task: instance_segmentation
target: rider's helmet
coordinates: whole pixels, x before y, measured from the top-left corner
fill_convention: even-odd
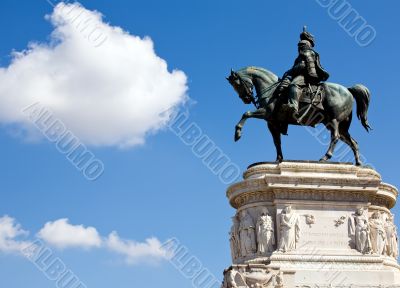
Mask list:
[[[303,31],[300,35],[300,40],[298,44],[299,47],[303,45],[308,45],[309,47],[313,47],[315,46],[315,42],[314,37],[312,34],[307,31],[306,30],[306,26],[303,27]]]

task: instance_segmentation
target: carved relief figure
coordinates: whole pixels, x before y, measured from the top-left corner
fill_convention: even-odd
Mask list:
[[[380,213],[378,212],[374,212],[369,222],[370,230],[370,235],[372,252],[379,255],[383,255],[385,253],[386,243],[386,232],[384,226],[383,220]]]
[[[236,215],[232,218],[233,225],[232,223],[230,234],[229,232],[230,238],[230,243],[232,260],[236,259],[241,256],[240,252],[240,248],[239,229],[239,222]]]
[[[296,249],[297,244],[300,236],[300,232],[299,217],[295,211],[293,211],[291,206],[286,206],[282,211],[280,217],[280,239],[278,249],[281,252],[285,252],[290,251]]]
[[[283,274],[281,270],[276,276],[275,274],[274,284],[275,284],[274,288],[282,288],[284,287],[283,282]]]
[[[358,208],[353,216],[349,220],[349,233],[354,239],[355,245],[355,249],[364,254],[370,253],[371,251],[370,231],[369,227],[368,218],[365,214],[363,208]]]
[[[282,271],[279,271],[279,273],[273,272],[267,268],[253,267],[249,266],[243,267],[232,266],[227,269],[225,269],[223,275],[224,275],[223,282],[221,288],[273,288],[282,288],[284,287],[283,283],[284,279]]]
[[[386,244],[386,251],[387,255],[396,258],[398,257],[398,240],[397,229],[394,223],[393,215],[389,215],[387,219],[386,218],[385,228],[387,241]]]
[[[256,224],[257,240],[257,252],[261,254],[263,254],[267,252],[273,252],[274,250],[275,241],[274,230],[274,224],[271,216],[268,215],[268,209],[264,208],[259,217]]]
[[[223,272],[224,277],[222,285],[222,288],[237,288],[238,286],[235,281],[235,277],[238,272],[234,270],[233,271],[233,267],[230,267]]]
[[[246,210],[242,210],[240,214],[240,223],[239,227],[240,243],[240,247],[241,255],[244,256],[255,253],[256,249],[255,230],[255,226],[253,220]]]

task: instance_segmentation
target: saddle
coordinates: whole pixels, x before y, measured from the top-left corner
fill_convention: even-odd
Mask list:
[[[315,115],[320,112],[324,110],[323,101],[326,96],[326,88],[325,83],[322,82],[317,84],[308,84],[303,87],[301,94],[299,98],[299,112],[297,118],[297,123],[303,125],[305,124],[314,127],[319,123],[318,119]],[[280,106],[283,107],[288,103],[288,89],[285,89],[280,97],[281,101]],[[288,123],[283,123],[280,128],[280,130],[283,135],[287,135]],[[282,120],[282,121],[286,120],[288,116],[286,115]]]
[[[319,83],[317,84],[312,84],[314,85],[309,84],[305,86],[302,90],[302,92],[299,99],[299,104],[300,106],[304,106],[311,105],[319,109],[324,110],[323,107],[322,103],[325,96],[325,87],[324,83]]]

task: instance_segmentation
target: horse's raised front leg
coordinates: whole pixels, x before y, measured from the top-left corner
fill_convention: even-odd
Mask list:
[[[235,127],[235,141],[238,141],[241,137],[241,131],[247,119],[251,118],[264,119],[265,119],[266,110],[264,108],[260,108],[253,112],[249,111],[243,114],[241,119]]]
[[[281,146],[281,133],[279,127],[279,126],[274,123],[270,122],[268,122],[268,127],[273,137],[273,139],[276,149],[277,154],[276,161],[280,163],[281,162],[283,161],[283,156]]]
[[[332,120],[332,121],[326,124],[327,129],[330,130],[331,134],[331,139],[329,147],[324,157],[319,160],[323,162],[329,160],[332,156],[336,145],[338,141],[340,138],[338,121],[335,119]]]

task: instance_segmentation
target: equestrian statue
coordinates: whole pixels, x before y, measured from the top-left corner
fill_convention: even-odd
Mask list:
[[[281,134],[287,135],[288,125],[299,125],[315,127],[315,125],[322,123],[331,133],[330,145],[326,153],[319,161],[327,161],[332,157],[337,141],[341,140],[350,146],[354,154],[356,166],[361,164],[358,145],[348,132],[352,119],[353,103],[355,99],[357,110],[357,115],[367,132],[371,129],[368,123],[367,117],[370,95],[368,88],[360,84],[348,88],[336,83],[325,82],[329,77],[329,73],[322,68],[319,55],[313,48],[315,44],[314,37],[304,27],[298,43],[298,55],[292,68],[285,72],[281,80],[273,73],[263,68],[250,66],[236,71],[231,70],[231,74],[227,79],[242,100],[246,104],[253,104],[256,108],[254,112],[249,111],[243,114],[242,118],[235,127],[235,142],[241,138],[241,131],[246,120],[250,118],[262,119],[266,121],[273,138],[277,153],[276,161],[281,162],[283,158],[281,146]]]

